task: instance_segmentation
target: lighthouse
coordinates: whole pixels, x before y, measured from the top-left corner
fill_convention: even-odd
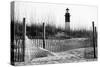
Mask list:
[[[69,33],[70,31],[70,15],[68,7],[66,10],[65,17],[65,32]]]

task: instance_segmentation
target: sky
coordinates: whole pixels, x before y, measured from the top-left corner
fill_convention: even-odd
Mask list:
[[[71,16],[70,17],[70,25],[71,29],[91,29],[92,25],[92,21],[94,21],[96,26],[97,26],[97,19],[98,21],[97,14],[97,7],[93,6],[87,6],[79,5],[75,5],[59,4],[55,4],[41,3],[25,2],[15,2],[14,15],[14,19],[22,22],[22,21],[25,16],[26,20],[26,24],[28,25],[35,24],[33,23],[38,24],[42,24],[44,22],[45,24],[49,24],[48,23],[52,25],[55,25],[56,27],[60,27],[59,26],[63,28],[65,28],[65,16],[64,16],[66,12],[66,9],[69,8],[69,12]]]

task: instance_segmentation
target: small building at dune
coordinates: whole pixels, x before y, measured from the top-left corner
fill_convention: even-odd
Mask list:
[[[66,32],[58,32],[55,36],[55,38],[65,39],[64,38],[66,39],[67,37],[67,39],[71,37],[70,36],[66,34],[64,33]]]

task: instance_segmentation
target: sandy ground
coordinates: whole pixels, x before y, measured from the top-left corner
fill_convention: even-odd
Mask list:
[[[34,49],[30,49],[31,50],[27,53],[33,54],[31,55],[36,57],[40,55],[42,56],[47,55],[44,57],[33,58],[31,61],[25,62],[16,62],[15,64],[16,66],[25,65],[34,65],[45,64],[49,64],[64,63],[79,62],[95,61],[98,59],[94,59],[93,48],[94,47],[90,47],[90,43],[91,45],[90,41],[87,40],[87,38],[72,38],[74,39],[61,40],[61,42],[55,42],[54,40],[54,43],[50,40],[47,41],[51,43],[50,44],[51,48],[44,49],[40,49],[40,46],[39,48],[35,48],[35,47],[34,45]],[[33,41],[31,40],[27,40],[26,43],[27,43],[26,46],[30,48],[31,45],[32,47],[33,48],[33,46],[30,41]],[[52,49],[52,50],[49,49],[53,48]],[[54,44],[55,43],[57,44]]]
[[[56,52],[55,55],[57,56],[49,56],[40,58],[36,58],[29,62],[24,63],[26,62],[15,63],[15,65],[19,65],[17,66],[22,65],[32,65],[45,64],[51,64],[60,63],[64,63],[77,62],[82,62],[91,61],[95,61],[98,59],[94,59],[93,56],[93,48],[91,47],[87,48],[82,48],[74,49],[62,52]],[[88,56],[86,56],[87,53]],[[88,59],[88,57],[89,57],[89,58]]]

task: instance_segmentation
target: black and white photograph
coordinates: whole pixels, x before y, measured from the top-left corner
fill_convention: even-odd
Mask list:
[[[12,1],[10,5],[11,5],[11,21],[10,25],[11,35],[10,54],[10,61],[11,65],[17,66],[32,65],[54,64],[67,63],[85,62],[96,61],[98,60],[98,45],[97,41],[98,35],[98,26],[97,28],[98,22],[98,8],[95,6],[77,5],[63,4],[45,3],[40,3],[17,1]]]

